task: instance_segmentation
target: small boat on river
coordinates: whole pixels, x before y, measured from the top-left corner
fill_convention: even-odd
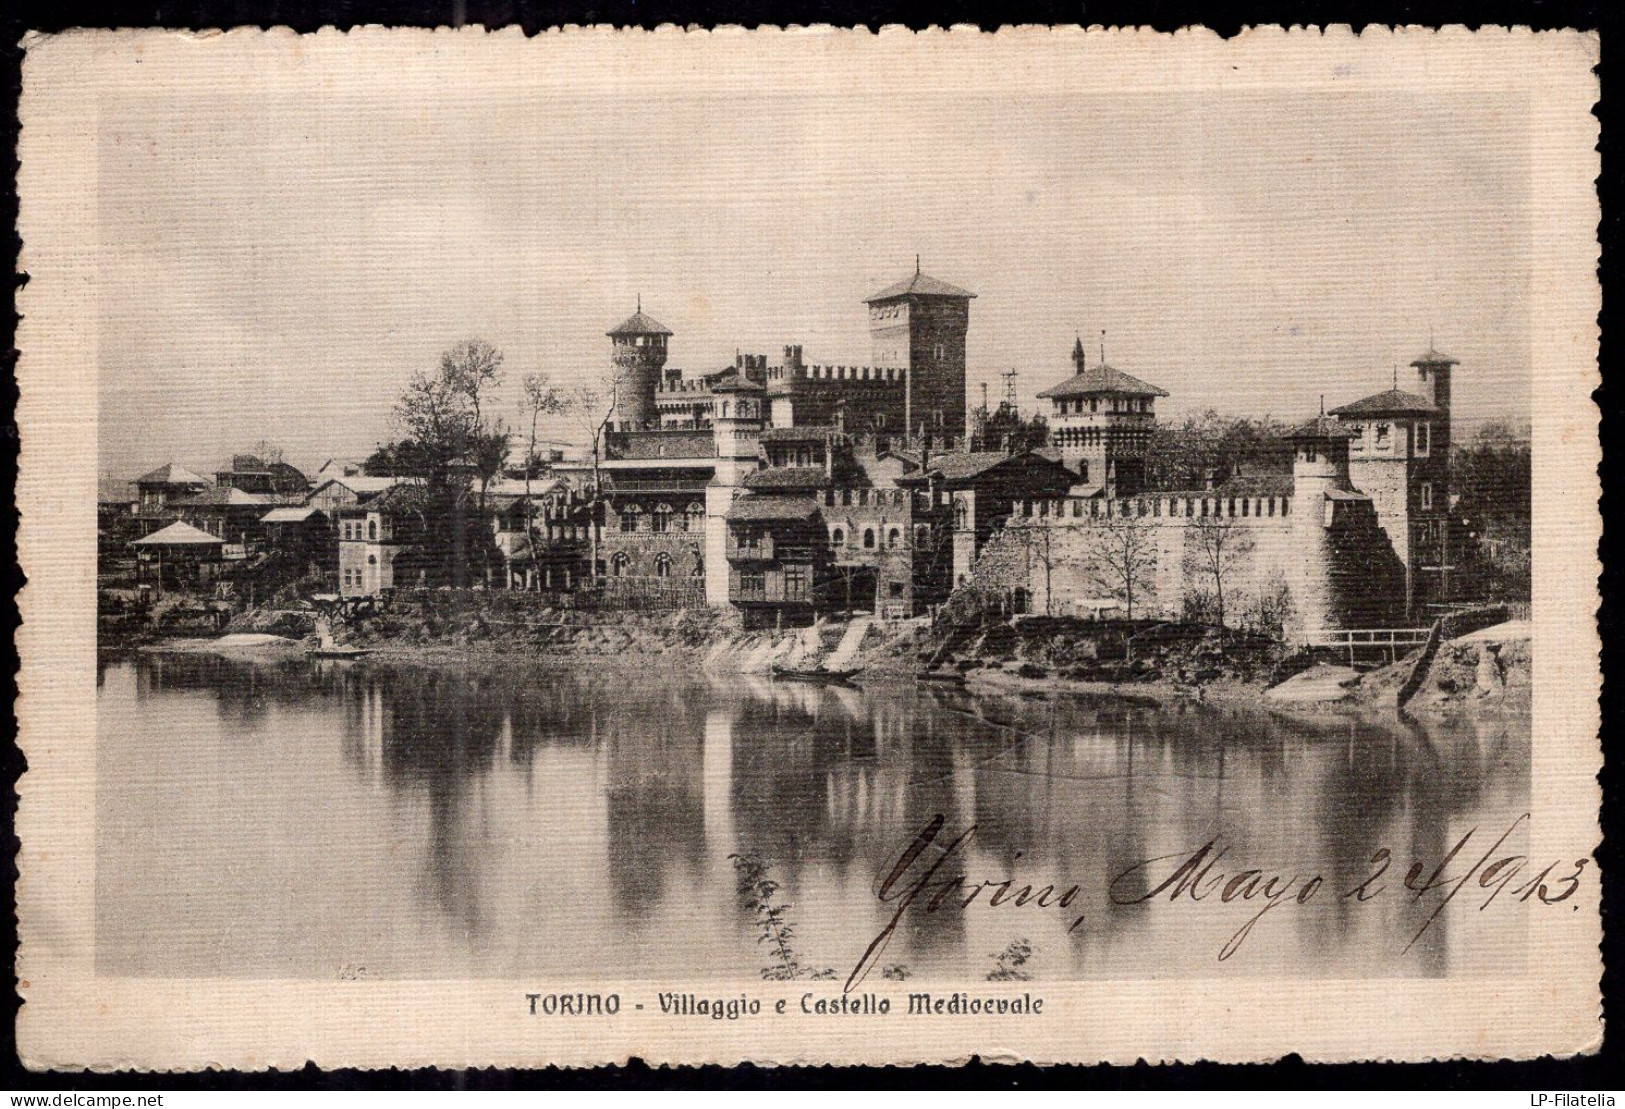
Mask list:
[[[859,669],[827,670],[820,668],[793,668],[776,665],[772,667],[772,676],[778,680],[825,684],[848,684],[853,676],[861,672]]]
[[[957,671],[947,670],[922,670],[916,674],[917,681],[939,684],[962,686],[966,684],[966,679],[964,674]]]
[[[345,659],[362,657],[370,653],[370,649],[364,647],[336,646],[325,646],[313,648],[310,652],[311,657],[327,659]]]

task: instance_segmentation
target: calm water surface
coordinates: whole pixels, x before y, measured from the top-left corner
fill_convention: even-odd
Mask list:
[[[1225,975],[1316,977],[1486,974],[1522,965],[1523,907],[1458,900],[1412,943],[1437,901],[1404,896],[1401,881],[1412,860],[1433,867],[1469,828],[1495,838],[1528,806],[1528,721],[1434,725],[1328,718],[1306,721],[1201,706],[1160,710],[1113,701],[976,699],[956,690],[823,688],[701,676],[664,663],[551,669],[514,664],[458,668],[343,662],[248,663],[193,655],[103,660],[99,694],[97,949],[103,974],[171,976],[672,979],[756,978],[768,959],[737,893],[732,852],[758,852],[779,884],[803,965],[845,976],[895,911],[875,890],[914,835],[941,813],[947,835],[977,829],[951,862],[971,879],[1081,887],[1071,910],[1011,906],[905,911],[883,958],[921,979],[982,978],[1013,940],[1030,942],[1033,979]],[[1320,896],[1270,912],[1229,960],[1217,953],[1257,907],[1204,902],[1113,904],[1111,881],[1143,860],[1190,854],[1216,835],[1231,849],[1214,873],[1255,867],[1324,879]],[[1359,906],[1337,895],[1360,884],[1380,848],[1393,852],[1388,893]],[[1178,858],[1117,881],[1120,901],[1147,891],[1178,866]]]

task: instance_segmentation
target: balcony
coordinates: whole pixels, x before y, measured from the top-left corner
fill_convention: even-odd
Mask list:
[[[772,562],[777,557],[775,540],[771,537],[763,537],[755,540],[743,541],[729,535],[726,547],[726,558],[732,562]]]

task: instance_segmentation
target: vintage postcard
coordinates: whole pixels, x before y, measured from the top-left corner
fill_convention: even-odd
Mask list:
[[[1507,30],[1144,31],[1029,29],[404,31],[78,32],[27,38],[21,113],[21,515],[20,1054],[31,1068],[145,1069],[783,1063],[1412,1060],[1582,1054],[1600,1045],[1598,634],[1596,36]]]

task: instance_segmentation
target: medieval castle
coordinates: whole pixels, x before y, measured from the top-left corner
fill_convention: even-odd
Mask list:
[[[1146,488],[1157,400],[1168,392],[1072,349],[1073,375],[1038,394],[1049,403],[1050,447],[1018,454],[976,441],[966,411],[966,338],[973,293],[921,273],[916,272],[866,299],[874,359],[866,366],[807,363],[800,346],[786,345],[777,364],[748,353],[718,372],[687,374],[666,364],[673,332],[640,310],[607,333],[621,389],[604,464],[612,476],[603,571],[607,584],[686,579],[696,602],[735,606],[754,619],[805,621],[822,609],[865,608],[891,615],[910,616],[966,587],[1006,595],[1017,610],[1272,623],[1291,636],[1344,627],[1388,626],[1448,593],[1451,358],[1431,349],[1414,360],[1415,392],[1390,388],[1311,419],[1290,435],[1291,472],[1230,478],[1193,491]]]

